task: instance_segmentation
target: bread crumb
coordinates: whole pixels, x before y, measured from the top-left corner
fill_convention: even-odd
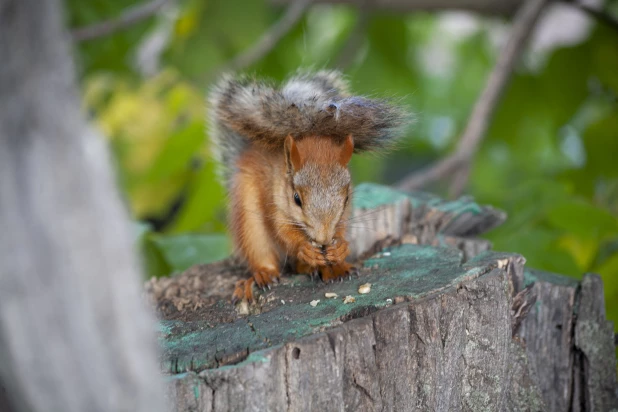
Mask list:
[[[361,294],[366,294],[370,292],[371,288],[371,283],[365,283],[367,284],[360,285],[358,291]]]
[[[310,302],[310,304],[312,307],[316,307],[317,305],[320,301],[321,300],[314,300]]]
[[[325,292],[325,297],[328,298],[337,298],[339,294],[331,292],[327,292],[326,294]]]
[[[344,304],[353,303],[355,302],[355,298],[349,295],[345,297],[343,301]]]
[[[248,302],[244,299],[237,305],[236,309],[238,314],[241,315],[248,315],[249,313],[249,307]]]

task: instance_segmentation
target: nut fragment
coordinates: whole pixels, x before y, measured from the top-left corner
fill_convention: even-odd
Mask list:
[[[244,299],[237,305],[236,309],[238,314],[241,315],[248,315],[249,313],[249,307],[248,302]]]
[[[314,300],[310,302],[310,304],[312,307],[316,307],[317,305],[320,301],[321,300]]]
[[[345,297],[343,301],[344,304],[353,303],[355,302],[355,298],[349,295]]]
[[[361,294],[366,294],[370,292],[371,288],[371,283],[365,283],[367,284],[360,285],[358,291]]]
[[[328,298],[336,298],[338,297],[337,293],[330,292],[326,292],[328,293],[325,293],[325,297]]]

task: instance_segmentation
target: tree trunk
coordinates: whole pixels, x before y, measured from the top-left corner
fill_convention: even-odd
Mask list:
[[[163,411],[162,385],[156,365],[156,349],[152,327],[154,320],[140,300],[139,274],[128,217],[117,191],[102,138],[89,128],[80,112],[67,36],[62,30],[59,0],[0,0],[0,199],[0,382],[0,403],[3,412],[10,402],[13,411]]]
[[[227,302],[234,282],[243,272],[232,261],[196,267],[175,278],[150,281],[147,288],[167,320],[162,321],[163,370],[170,374],[168,393],[178,411],[277,410],[363,411],[392,410],[400,411],[455,410],[553,411],[578,410],[603,411],[618,407],[611,323],[604,318],[600,278],[587,275],[581,283],[558,275],[526,270],[522,256],[486,251],[490,244],[471,238],[505,219],[501,212],[474,204],[468,198],[449,203],[421,193],[410,196],[375,185],[362,185],[355,189],[354,216],[371,216],[361,230],[352,230],[353,255],[367,258],[357,278],[328,286],[300,275],[284,277],[282,285],[261,293],[257,305],[236,310]],[[370,293],[359,294],[360,284],[371,283]],[[221,276],[231,277],[229,284],[216,283]],[[325,292],[338,293],[337,299],[326,299]],[[344,296],[354,296],[354,303],[343,303]],[[220,289],[220,296],[212,295],[212,289]]]

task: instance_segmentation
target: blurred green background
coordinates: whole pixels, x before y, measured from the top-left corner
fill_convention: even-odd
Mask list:
[[[282,15],[285,9],[260,0],[188,0],[168,3],[155,15],[113,35],[77,43],[77,64],[86,109],[109,140],[130,210],[138,223],[139,238],[145,254],[148,276],[162,276],[185,269],[193,263],[211,261],[228,255],[230,245],[225,233],[225,197],[209,157],[209,140],[205,132],[205,96],[209,85],[231,59],[254,44]],[[510,215],[506,224],[487,235],[498,250],[522,253],[532,267],[578,277],[587,272],[599,272],[604,280],[609,317],[618,325],[618,50],[618,32],[571,8],[567,17],[547,18],[522,59],[475,159],[467,191],[480,201],[504,209]],[[451,152],[508,32],[508,19],[464,13],[367,13],[348,6],[313,5],[271,51],[244,71],[280,80],[301,67],[324,68],[342,67],[356,93],[400,99],[417,113],[418,121],[398,151],[386,157],[357,157],[352,162],[354,180],[393,183],[411,171],[423,167]],[[69,27],[81,27],[117,16],[136,1],[66,0]],[[446,197],[447,181],[425,188]],[[613,15],[618,15],[618,1],[604,4]]]

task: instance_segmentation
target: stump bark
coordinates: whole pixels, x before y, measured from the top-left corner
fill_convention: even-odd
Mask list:
[[[167,320],[161,320],[162,370],[168,374],[168,395],[178,411],[266,410],[271,411],[383,411],[469,410],[474,411],[521,411],[610,410],[617,407],[613,325],[605,320],[600,278],[587,274],[582,282],[552,274],[525,269],[523,256],[489,251],[489,243],[472,237],[504,221],[502,212],[477,205],[468,198],[451,203],[423,194],[408,195],[375,185],[357,187],[354,203],[356,216],[372,216],[362,230],[350,234],[355,256],[363,258],[362,269],[356,278],[329,286],[301,275],[286,276],[282,285],[260,294],[257,306],[236,309],[227,302],[232,285],[216,279],[242,277],[242,268],[232,261],[197,267],[175,278],[149,282],[147,288]],[[359,285],[371,283],[370,293],[359,294]],[[206,288],[218,284],[220,296]],[[345,295],[355,297],[354,303],[343,303]],[[337,299],[326,299],[325,292],[337,293]]]

